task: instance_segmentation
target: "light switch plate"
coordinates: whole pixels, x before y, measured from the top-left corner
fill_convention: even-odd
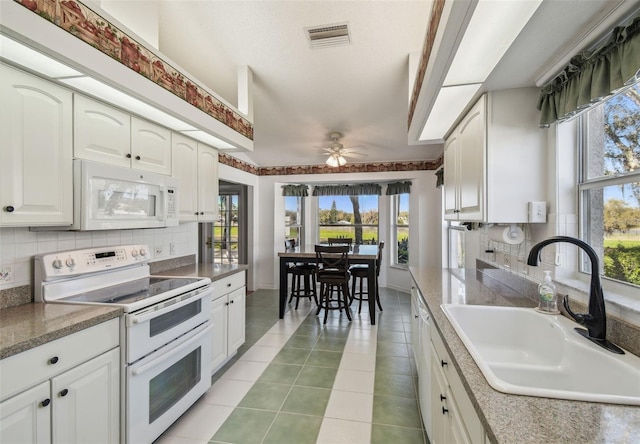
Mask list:
[[[546,223],[546,201],[536,202],[532,201],[528,203],[528,219],[529,223]]]

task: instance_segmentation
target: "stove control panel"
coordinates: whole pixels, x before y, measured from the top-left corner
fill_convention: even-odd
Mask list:
[[[140,263],[146,263],[150,258],[148,245],[127,245],[112,247],[100,247],[78,250],[72,250],[39,255],[35,257],[35,271],[40,274],[44,281],[64,277],[69,277],[107,270],[127,267]]]

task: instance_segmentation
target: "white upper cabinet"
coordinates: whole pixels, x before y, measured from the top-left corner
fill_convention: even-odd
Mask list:
[[[457,126],[445,142],[444,162],[444,197],[445,219],[472,222],[501,223],[528,223],[528,201],[546,201],[546,176],[545,171],[546,153],[546,132],[538,127],[538,112],[536,106],[539,91],[533,87],[508,90],[494,91],[482,96]]]
[[[181,222],[193,221],[206,222],[212,222],[216,220],[217,216],[218,186],[218,153],[216,149],[174,132],[172,136],[172,175],[180,180],[180,202],[179,217]]]
[[[0,64],[0,133],[2,137],[0,153],[0,226],[71,225],[73,218],[72,165],[72,92],[27,73]]]
[[[131,167],[131,116],[126,113],[97,101],[75,94],[74,99],[74,156],[78,158],[87,159],[119,166]]]
[[[171,175],[171,131],[163,127],[135,117],[131,117],[131,166],[136,169],[155,172],[162,174]]]
[[[74,98],[74,157],[125,167],[154,172],[167,175],[171,175],[171,131],[163,127],[130,115],[120,110],[92,99],[76,94]]]

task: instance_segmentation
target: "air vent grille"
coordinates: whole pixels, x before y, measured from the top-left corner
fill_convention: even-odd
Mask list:
[[[311,48],[338,46],[350,44],[350,34],[347,22],[341,24],[327,25],[305,28]]]

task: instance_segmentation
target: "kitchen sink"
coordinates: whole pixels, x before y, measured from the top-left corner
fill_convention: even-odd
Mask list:
[[[612,353],[587,340],[573,329],[579,325],[561,315],[543,314],[528,308],[442,304],[442,309],[490,385],[500,392],[551,398],[634,405],[640,405],[640,358],[628,352],[622,355]]]

